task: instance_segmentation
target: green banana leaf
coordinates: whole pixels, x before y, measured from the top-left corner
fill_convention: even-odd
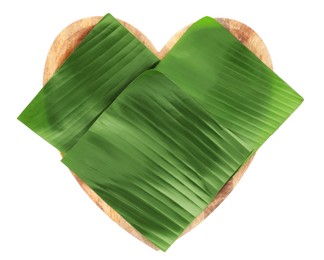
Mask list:
[[[263,144],[303,101],[301,97],[219,23],[213,18],[205,17],[193,24],[157,66],[156,69],[172,80],[183,90],[203,106],[213,117],[219,123],[230,130],[248,144],[255,150]]]
[[[61,161],[73,171],[108,204],[156,246],[165,251],[207,206],[223,186],[246,160],[289,116],[301,103],[303,99],[214,19],[206,17],[193,24],[161,62],[150,51],[113,17],[109,13],[93,29],[20,115],[18,119],[66,155]]]
[[[142,74],[127,87],[111,105],[101,115],[83,137],[65,155],[62,162],[74,172],[108,204],[112,207],[134,227],[156,246],[165,251],[182,233],[186,228],[205,208],[251,153],[252,149],[248,147],[229,131],[217,124],[205,110],[193,99],[160,72],[151,70]]]
[[[158,61],[157,57],[111,15],[107,14],[91,31],[69,57],[21,114],[18,119],[36,133],[62,152],[67,152],[87,130],[101,113],[106,109],[126,86],[141,73],[155,65]]]

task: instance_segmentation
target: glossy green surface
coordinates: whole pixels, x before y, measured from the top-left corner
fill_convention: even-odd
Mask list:
[[[62,152],[67,152],[87,130],[101,113],[106,109],[126,86],[135,78],[144,71],[152,67],[158,62],[158,58],[112,16],[108,13],[85,38],[21,114],[18,119],[43,138]]]
[[[170,246],[193,220],[196,216],[202,212],[228,180],[237,170],[252,151],[228,131],[220,126],[206,113],[204,109],[161,73],[152,70],[144,73],[128,86],[105,112],[100,116],[89,130],[80,140],[63,158],[62,162],[74,172],[108,204],[112,207],[134,227],[160,249],[165,250]]]
[[[264,143],[301,103],[303,99],[270,69],[220,24],[214,18],[206,17],[194,23],[158,65],[156,69],[175,82],[178,86],[202,105],[213,117],[217,122],[226,127],[256,150]]]

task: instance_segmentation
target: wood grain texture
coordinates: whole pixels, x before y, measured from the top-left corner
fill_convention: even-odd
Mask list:
[[[82,19],[73,23],[64,29],[57,37],[54,41],[49,51],[44,68],[43,82],[44,86],[48,80],[52,77],[55,72],[89,32],[98,22],[102,18],[98,16]],[[260,37],[250,28],[242,23],[231,19],[217,18],[220,23],[258,57],[269,67],[272,68],[272,64],[270,56],[265,45]],[[132,235],[151,247],[157,250],[155,246],[136,230],[112,208],[108,205],[90,188],[75,174],[72,172],[73,175],[83,189],[96,204],[101,209],[115,222]],[[237,172],[225,185],[209,205],[188,227],[183,234],[188,232],[200,223],[217,208],[235,187],[252,161],[254,156],[252,156]],[[183,35],[190,25],[187,26],[174,35],[162,49],[159,53],[148,38],[137,29],[131,25],[123,21],[119,20],[125,27],[145,45],[158,57],[162,59],[174,45]]]

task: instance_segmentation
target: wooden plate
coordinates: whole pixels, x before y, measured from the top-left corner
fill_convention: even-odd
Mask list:
[[[43,82],[44,86],[46,83],[81,41],[98,22],[102,17],[90,17],[75,22],[64,29],[57,37],[53,43],[48,54],[44,70]],[[237,21],[226,19],[216,18],[220,23],[257,56],[269,67],[272,68],[272,64],[270,56],[265,45],[260,37],[249,27]],[[112,208],[103,201],[97,194],[72,172],[79,184],[92,200],[114,221],[131,234],[154,249],[158,249],[135,229]],[[253,159],[253,155],[237,172],[227,183],[208,206],[191,224],[184,232],[184,234],[191,230],[206,218],[209,214],[215,210],[230,193],[234,188],[241,178]],[[137,29],[128,23],[119,20],[124,26],[144,44],[158,57],[162,59],[174,45],[182,36],[189,26],[189,25],[176,33],[162,49],[161,51],[157,51],[151,42]]]

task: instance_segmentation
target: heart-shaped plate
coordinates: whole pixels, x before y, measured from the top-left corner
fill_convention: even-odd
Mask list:
[[[52,45],[48,54],[44,70],[43,83],[44,86],[54,73],[62,64],[90,31],[102,18],[98,16],[82,19],[73,23],[67,27],[57,36]],[[229,19],[216,18],[222,25],[269,67],[272,68],[272,64],[270,56],[265,45],[260,37],[249,27],[237,21]],[[112,208],[108,205],[86,184],[72,172],[73,175],[83,189],[96,204],[100,208],[115,222],[128,232],[146,244],[155,249],[158,249],[140,233],[135,229]],[[200,223],[212,212],[218,207],[234,188],[241,178],[252,161],[254,156],[252,156],[235,174],[225,185],[208,206],[188,227],[183,234],[188,232]],[[187,26],[174,35],[162,49],[161,51],[157,51],[154,46],[143,33],[131,25],[123,21],[119,20],[123,26],[124,26],[161,60],[183,35],[190,25]]]

